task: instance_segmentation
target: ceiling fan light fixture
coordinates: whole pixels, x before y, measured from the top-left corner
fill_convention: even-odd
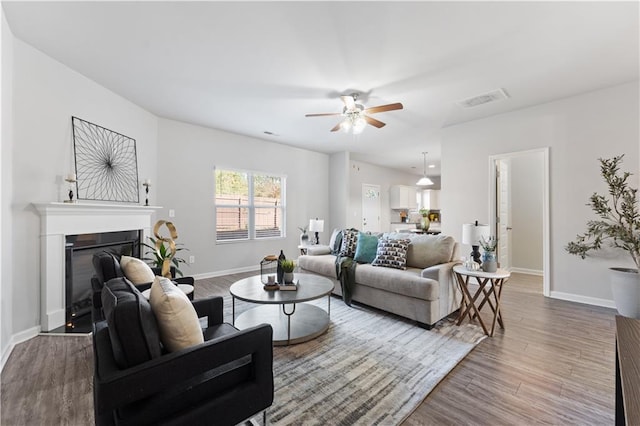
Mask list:
[[[427,152],[423,152],[424,162],[423,177],[418,180],[420,181],[416,182],[417,187],[418,186],[426,186],[433,185],[433,181],[429,178],[427,177],[426,172],[427,167],[426,164],[426,156]]]
[[[367,124],[366,120],[359,114],[358,114],[357,118],[355,118],[353,125],[353,133],[356,134],[360,134],[365,128]]]

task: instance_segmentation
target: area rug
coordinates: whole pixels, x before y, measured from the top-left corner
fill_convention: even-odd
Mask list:
[[[326,333],[311,341],[286,347],[274,347],[274,378],[275,396],[273,405],[268,410],[269,423],[275,425],[393,425],[402,423],[434,388],[485,336],[480,327],[472,324],[457,326],[447,318],[428,331],[419,327],[413,322],[370,308],[356,305],[349,307],[336,298],[331,299],[331,326]],[[225,296],[225,320],[231,322],[231,300]],[[236,301],[236,310],[241,311],[256,305]],[[326,298],[315,302],[326,310]]]

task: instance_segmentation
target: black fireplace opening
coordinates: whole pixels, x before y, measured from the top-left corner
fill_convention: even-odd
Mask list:
[[[106,251],[118,256],[125,255],[140,258],[140,250],[141,230],[124,231],[75,235],[67,235],[65,247],[65,287],[66,317],[64,332],[69,333],[91,333],[91,320],[92,292],[91,279],[95,274],[92,261],[94,253]]]

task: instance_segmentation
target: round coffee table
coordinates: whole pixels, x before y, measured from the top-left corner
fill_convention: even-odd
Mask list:
[[[273,327],[273,344],[278,346],[301,343],[312,339],[324,333],[329,328],[330,310],[330,295],[335,286],[330,279],[324,277],[310,274],[296,273],[295,278],[298,283],[298,289],[294,291],[286,291],[280,290],[270,291],[264,290],[260,275],[242,279],[234,283],[229,289],[232,296],[232,324],[240,329],[245,329],[259,324],[268,323]],[[250,309],[235,317],[235,307],[236,299],[255,304],[262,305]],[[317,299],[327,296],[327,310],[304,302]]]

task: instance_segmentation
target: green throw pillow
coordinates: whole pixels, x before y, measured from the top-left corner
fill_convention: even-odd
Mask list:
[[[372,235],[359,232],[358,236],[356,249],[355,253],[354,260],[359,263],[371,263],[375,259],[377,251],[378,243],[378,238],[376,235]]]

